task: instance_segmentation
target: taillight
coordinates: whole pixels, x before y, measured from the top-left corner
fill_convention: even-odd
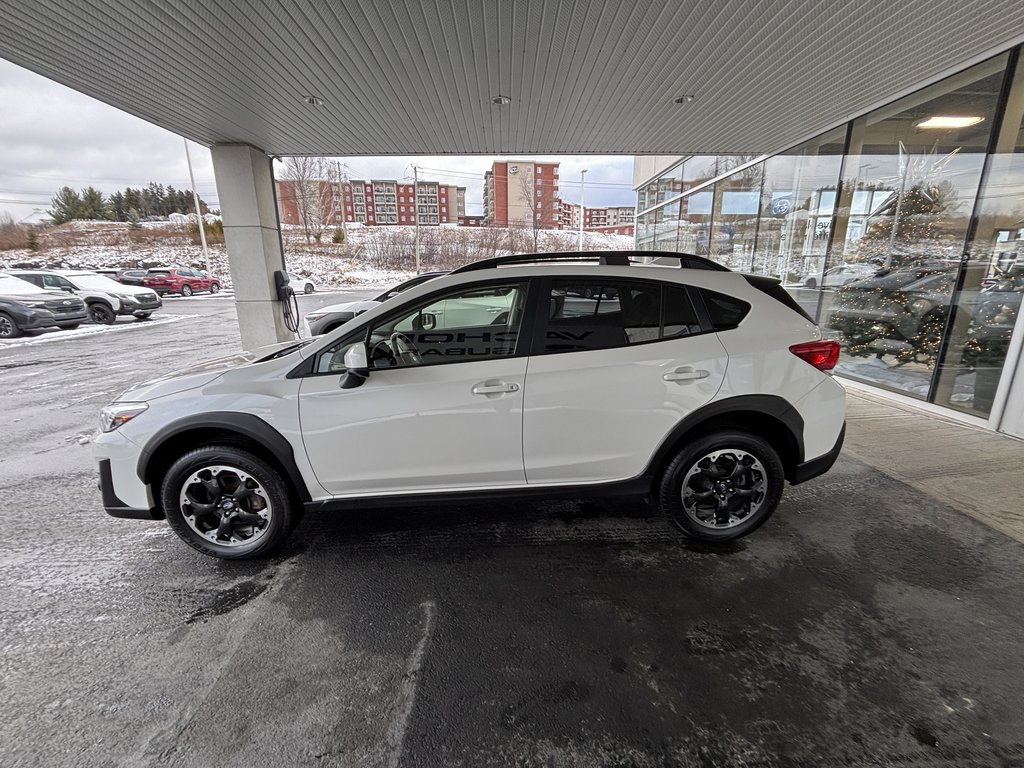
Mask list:
[[[806,342],[790,346],[790,351],[798,357],[819,370],[826,372],[832,370],[838,362],[840,350],[840,346],[837,341],[825,340]]]

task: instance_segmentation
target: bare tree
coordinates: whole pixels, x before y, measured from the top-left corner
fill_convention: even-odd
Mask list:
[[[299,156],[287,158],[282,178],[289,182],[301,225],[308,245],[313,241],[319,244],[338,205],[335,197],[337,188],[337,164],[322,157]]]
[[[540,230],[544,228],[544,213],[543,208],[539,208],[539,204],[534,192],[535,182],[533,173],[519,175],[519,182],[522,193],[528,202],[530,212],[529,217],[522,222],[532,233],[533,253],[537,253]]]

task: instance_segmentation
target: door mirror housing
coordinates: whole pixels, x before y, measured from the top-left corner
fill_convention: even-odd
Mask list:
[[[365,343],[353,344],[345,353],[344,360],[346,371],[340,382],[340,389],[351,389],[361,386],[369,376],[369,369],[367,349]]]

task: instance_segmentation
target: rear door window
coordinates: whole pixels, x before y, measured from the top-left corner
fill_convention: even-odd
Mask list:
[[[653,282],[636,281],[556,279],[551,283],[547,321],[542,332],[540,352],[546,354],[614,348],[684,336],[700,332],[700,324],[685,288]]]

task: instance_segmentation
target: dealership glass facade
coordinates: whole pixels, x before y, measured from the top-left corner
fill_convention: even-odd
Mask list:
[[[1024,293],[1024,67],[1017,49],[983,62],[772,157],[705,155],[684,158],[638,190],[637,248],[701,254],[739,271],[777,276],[828,335],[840,341],[843,348],[837,374],[985,418],[991,411]]]

